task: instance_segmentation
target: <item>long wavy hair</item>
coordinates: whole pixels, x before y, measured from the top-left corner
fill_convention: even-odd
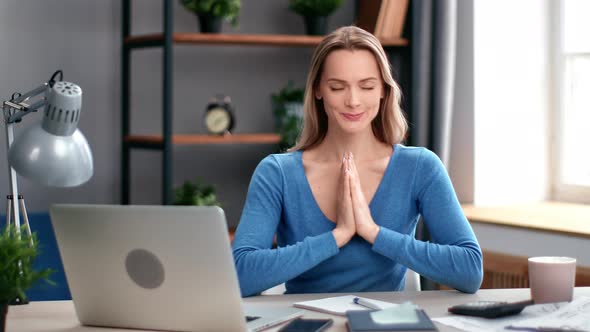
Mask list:
[[[392,77],[390,65],[385,52],[379,40],[372,34],[360,28],[353,26],[346,26],[338,29],[326,36],[314,51],[307,79],[304,100],[304,115],[303,128],[296,144],[289,151],[303,150],[314,147],[321,143],[327,134],[328,126],[328,118],[323,105],[323,101],[315,98],[315,92],[320,82],[325,60],[332,51],[339,50],[366,50],[371,52],[377,61],[382,77],[384,92],[377,117],[372,122],[373,133],[378,140],[391,145],[400,143],[405,139],[408,126],[400,105],[401,99],[401,89]]]

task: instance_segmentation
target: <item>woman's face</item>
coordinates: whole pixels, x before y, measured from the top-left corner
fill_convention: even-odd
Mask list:
[[[383,84],[378,64],[372,53],[366,50],[337,50],[330,53],[325,60],[323,70],[319,84],[315,92],[315,97],[322,100],[328,119],[329,130],[340,130],[346,133],[356,133],[366,130],[371,130],[371,123],[378,113],[383,92]]]

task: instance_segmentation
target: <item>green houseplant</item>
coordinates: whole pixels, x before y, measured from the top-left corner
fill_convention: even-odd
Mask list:
[[[303,109],[304,89],[297,88],[291,80],[279,92],[271,95],[273,110],[275,117],[277,130],[281,137],[279,145],[280,150],[283,151],[291,147],[295,144],[301,129],[303,118]]]
[[[303,17],[305,24],[307,35],[322,35],[326,34],[328,17],[343,4],[343,0],[290,0],[289,9]]]
[[[223,20],[230,22],[235,28],[238,23],[238,19],[241,6],[241,0],[180,0],[184,7],[198,16],[199,21],[200,31],[206,33],[208,32],[217,33],[221,31],[221,25]]]
[[[186,205],[209,206],[215,205],[217,206],[221,206],[221,204],[217,199],[215,188],[211,185],[204,184],[202,180],[199,179],[194,182],[186,181],[179,187],[175,189],[175,194],[174,205]]]
[[[4,331],[6,316],[9,304],[17,299],[24,302],[26,299],[25,291],[29,288],[36,282],[40,280],[45,280],[49,283],[52,283],[47,279],[52,272],[50,269],[46,269],[38,271],[33,269],[33,262],[38,254],[38,244],[34,233],[32,243],[23,230],[19,231],[13,226],[7,226],[1,229],[0,240],[0,328]]]

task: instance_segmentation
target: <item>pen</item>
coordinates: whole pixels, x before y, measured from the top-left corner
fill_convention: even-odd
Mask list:
[[[375,303],[374,303],[369,299],[362,298],[358,297],[355,297],[353,300],[354,303],[367,308],[372,309],[380,310],[383,308],[382,307]]]

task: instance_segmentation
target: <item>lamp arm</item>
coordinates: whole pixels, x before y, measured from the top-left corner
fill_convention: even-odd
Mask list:
[[[3,114],[5,123],[7,152],[9,151],[14,139],[14,123],[20,122],[24,116],[32,112],[36,112],[39,108],[43,107],[48,103],[45,95],[47,90],[52,84],[56,75],[62,73],[59,71],[54,74],[49,82],[44,83],[24,94],[13,94],[11,99],[2,103]],[[20,230],[21,224],[20,220],[21,214],[20,203],[22,203],[23,214],[26,230],[32,245],[34,241],[30,235],[30,226],[29,226],[23,199],[18,190],[17,176],[15,171],[8,162],[9,188],[10,192],[7,198],[7,206],[6,217],[9,225],[12,219],[20,237]],[[24,102],[29,99],[37,96],[43,94],[42,98],[31,105]]]
[[[32,112],[36,112],[40,108],[46,106],[46,99],[44,96],[42,99],[31,105],[25,103],[25,101],[32,97],[45,93],[49,85],[48,83],[44,83],[36,88],[24,94],[14,98],[8,101],[4,101],[2,107],[5,112],[5,123],[9,124],[10,123],[20,122],[23,117],[28,114]],[[16,110],[16,113],[11,110]],[[8,112],[5,111],[8,109]]]
[[[20,238],[21,221],[20,219],[21,213],[19,202],[23,197],[19,195],[16,171],[7,162],[9,177],[9,195],[7,195],[7,206],[6,213],[7,225],[10,225],[11,221],[14,221],[14,226]],[[6,139],[7,151],[9,151],[14,139],[14,123],[7,122],[5,127],[6,131]],[[27,234],[30,234],[30,227],[28,223],[28,219],[26,215],[26,211],[24,211],[24,217]],[[31,236],[29,236],[29,240],[32,246],[33,244],[33,240]]]
[[[57,70],[52,75],[48,82],[46,82],[24,94],[19,94],[15,93],[9,101],[3,101],[2,108],[4,112],[4,120],[7,125],[13,123],[20,122],[24,116],[32,112],[36,112],[39,108],[44,107],[47,103],[46,93],[48,88],[52,88],[56,81],[56,80],[63,81],[63,74],[62,70]],[[31,105],[25,103],[29,98],[39,96],[37,95],[44,94],[42,99]]]

